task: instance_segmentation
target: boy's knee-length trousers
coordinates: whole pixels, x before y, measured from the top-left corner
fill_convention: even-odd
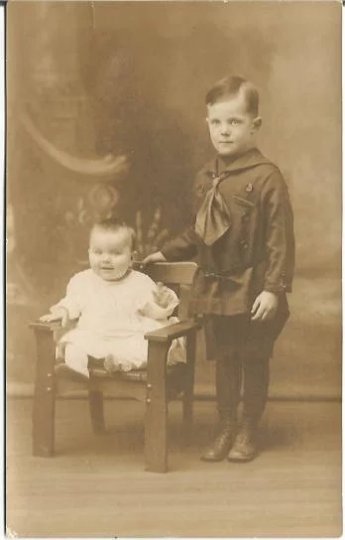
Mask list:
[[[216,361],[216,389],[217,407],[221,417],[235,416],[242,388],[243,392],[243,416],[258,422],[263,412],[267,401],[269,381],[269,360],[272,355],[274,343],[289,316],[288,312],[278,312],[273,320],[265,321],[251,321],[249,315],[229,316],[213,316],[208,319],[209,329],[211,326],[214,341],[213,348]]]

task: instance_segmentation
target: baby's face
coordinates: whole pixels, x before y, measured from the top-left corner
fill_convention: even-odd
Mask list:
[[[242,154],[254,145],[254,135],[261,123],[261,118],[254,118],[251,114],[247,112],[247,107],[245,99],[242,93],[233,97],[229,97],[221,101],[207,106],[207,121],[211,140],[213,145],[218,153],[223,156],[236,156]]]
[[[132,257],[131,238],[126,230],[120,230],[116,232],[110,231],[106,231],[96,227],[92,232],[90,237],[89,254],[89,258],[90,266],[95,273],[103,279],[108,281],[120,279],[127,271],[131,264]]]

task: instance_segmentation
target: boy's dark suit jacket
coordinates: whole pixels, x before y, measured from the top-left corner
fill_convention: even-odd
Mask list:
[[[285,293],[291,291],[294,266],[294,247],[293,216],[287,186],[278,168],[260,153],[258,149],[254,148],[227,164],[220,156],[207,165],[197,174],[194,184],[195,212],[197,213],[206,193],[212,186],[214,178],[224,171],[228,174],[220,183],[218,188],[230,212],[230,227],[221,238],[209,247],[196,234],[194,224],[178,237],[165,244],[162,251],[168,261],[187,260],[197,256],[198,268],[194,280],[191,305],[193,313],[224,315],[231,316],[249,314],[254,300],[259,293],[264,290],[278,293],[280,301],[276,318],[287,319],[288,309]]]

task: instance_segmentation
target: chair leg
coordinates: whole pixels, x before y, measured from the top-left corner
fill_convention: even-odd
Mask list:
[[[37,354],[36,375],[35,388],[33,404],[33,455],[47,457],[54,455],[54,431],[55,409],[55,387],[54,380],[55,346],[53,333],[48,331],[36,331]]]
[[[92,426],[94,433],[105,433],[104,409],[103,398],[103,393],[97,390],[93,390],[89,389],[89,406]]]
[[[166,363],[169,343],[149,341],[148,363],[147,374],[147,393],[145,419],[145,459],[146,469],[150,471],[163,473],[167,471],[168,467],[167,458],[167,414],[168,406],[167,402],[166,373]]]
[[[195,363],[196,341],[196,332],[193,332],[187,336],[187,371],[185,383],[185,389],[182,400],[183,408],[183,436],[185,443],[189,443],[190,439],[193,421],[193,397],[194,379]]]

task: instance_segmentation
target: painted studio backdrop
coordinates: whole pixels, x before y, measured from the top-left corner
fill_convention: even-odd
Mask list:
[[[32,385],[34,370],[34,342],[28,324],[62,296],[69,276],[83,267],[87,258],[87,237],[91,222],[116,210],[138,230],[140,257],[189,223],[192,177],[212,154],[205,123],[204,94],[215,81],[230,72],[250,78],[260,88],[263,125],[259,141],[263,153],[278,163],[288,183],[295,214],[297,265],[294,291],[290,298],[292,316],[277,346],[272,364],[271,396],[290,397],[337,397],[340,393],[340,248],[341,244],[340,201],[341,150],[340,145],[340,3],[307,3],[139,2],[12,2],[7,5],[7,126],[8,312],[7,371],[10,387],[24,393]],[[213,366],[205,362],[201,346],[197,370],[197,392],[209,392],[213,387]]]

